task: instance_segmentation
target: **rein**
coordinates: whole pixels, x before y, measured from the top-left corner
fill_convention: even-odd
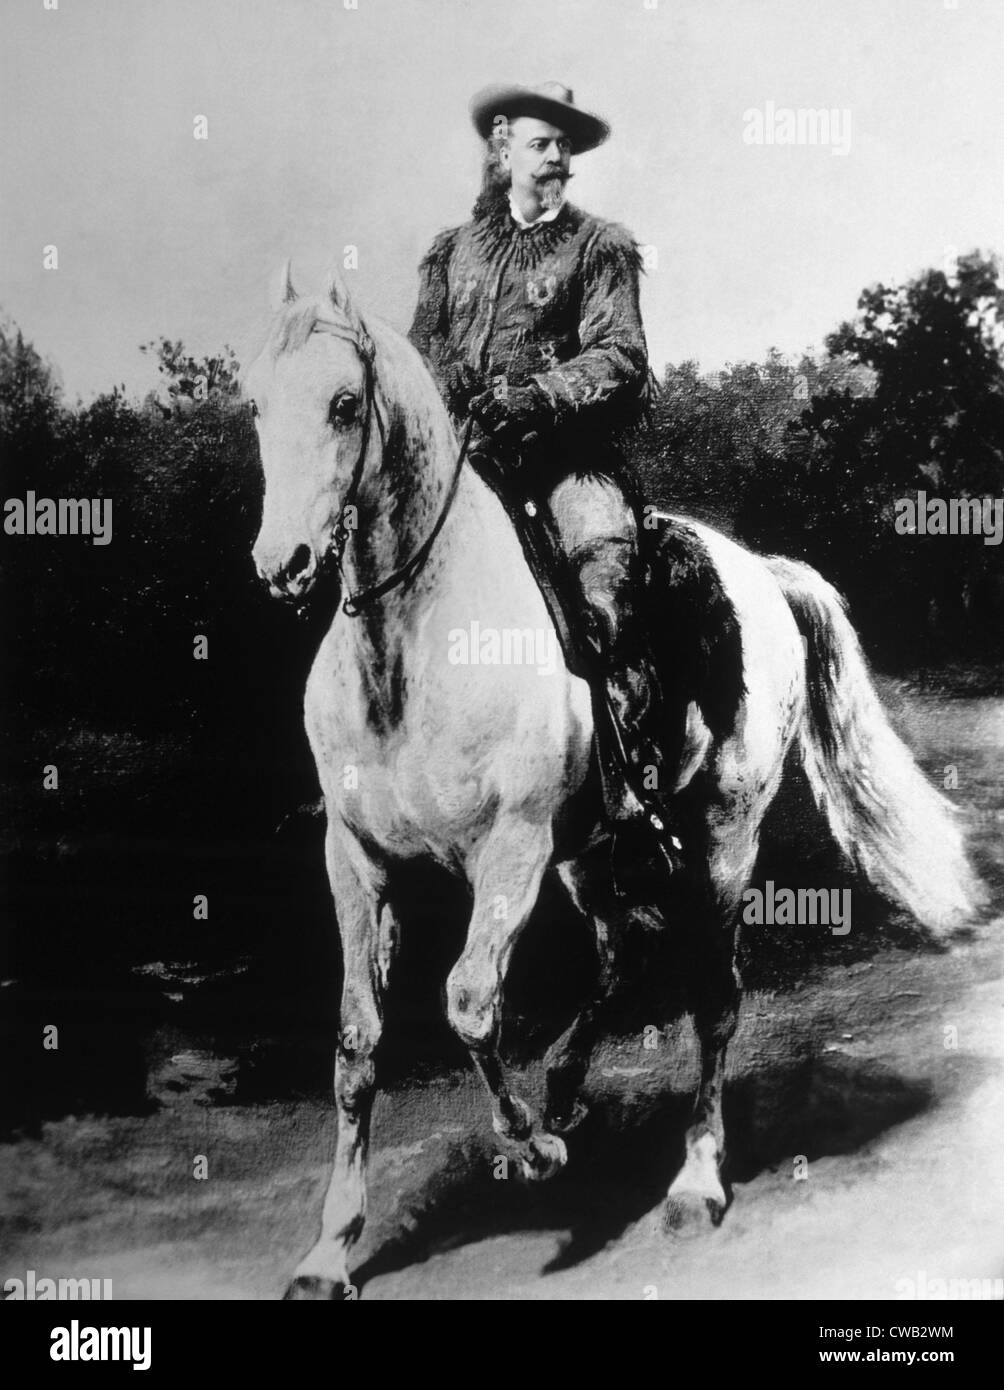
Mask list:
[[[374,602],[401,584],[410,583],[421,570],[445,522],[454,502],[463,466],[471,440],[476,417],[470,414],[451,481],[436,521],[427,537],[405,564],[371,587],[353,595],[346,594],[341,610],[349,617],[358,617]],[[358,320],[358,331],[341,332],[329,324],[325,329],[353,343],[363,363],[367,398],[367,408],[360,451],[342,505],[342,516],[357,494],[361,481],[370,439],[372,415],[376,415],[382,445],[386,448],[386,440],[376,405],[375,346],[363,323]],[[491,309],[481,345],[480,356],[483,365],[498,311],[503,277],[521,242],[514,237],[501,262],[490,301]],[[331,550],[343,579],[342,558],[350,534],[340,517],[334,533]]]
[[[342,504],[341,516],[335,530],[330,551],[344,581],[343,554],[351,534],[343,519],[348,507],[353,505],[361,485],[372,431],[372,419],[376,418],[382,449],[386,449],[386,435],[376,403],[375,352],[374,344],[364,328],[359,332],[341,332],[326,324],[324,329],[349,341],[356,347],[363,365],[365,389],[367,403],[360,448]],[[376,584],[352,594],[346,594],[340,607],[348,617],[359,617],[375,602],[397,587],[412,582],[425,563],[453,505],[471,438],[474,421],[473,415],[468,422],[449,486],[435,522],[427,536],[406,562]]]

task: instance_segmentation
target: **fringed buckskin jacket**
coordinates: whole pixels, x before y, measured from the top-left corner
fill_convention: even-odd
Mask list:
[[[590,215],[565,202],[556,218],[522,229],[511,216],[507,196],[478,200],[471,222],[438,235],[420,266],[420,294],[409,338],[426,360],[449,406],[451,370],[464,366],[489,390],[502,377],[510,388],[536,384],[541,394],[541,416],[529,454],[524,446],[521,474],[545,489],[570,472],[615,476],[622,471],[618,437],[641,416],[649,397],[650,372],[639,306],[640,253],[625,228]]]

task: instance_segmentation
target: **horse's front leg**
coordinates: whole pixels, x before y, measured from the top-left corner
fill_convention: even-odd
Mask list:
[[[397,922],[385,898],[386,874],[345,830],[329,827],[326,845],[326,861],[341,936],[344,974],[334,1080],[338,1127],[333,1169],[324,1205],[320,1238],[298,1267],[285,1297],[294,1300],[340,1300],[354,1294],[347,1267],[348,1254],[363,1230],[366,1208],[366,1171],[370,1116],[376,1089],[376,1076],[373,1054],[382,1032],[383,1014],[382,1003],[397,942]]]
[[[467,863],[474,899],[465,947],[446,983],[450,1025],[467,1046],[491,1096],[494,1132],[514,1147],[518,1173],[528,1180],[551,1177],[568,1159],[563,1140],[540,1129],[529,1107],[510,1090],[497,1049],[504,982],[515,944],[535,904],[552,849],[551,826],[530,822],[514,814],[498,820]]]
[[[547,1085],[545,1124],[549,1129],[562,1133],[570,1132],[586,1114],[586,1107],[580,1096],[605,1011],[618,985],[615,939],[617,910],[609,868],[609,844],[602,844],[598,849],[558,865],[558,874],[575,908],[592,929],[597,953],[598,974],[592,997],[561,1036],[552,1044],[545,1058]]]

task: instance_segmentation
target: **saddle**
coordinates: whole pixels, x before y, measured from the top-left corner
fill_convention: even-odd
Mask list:
[[[675,781],[684,749],[688,706],[695,702],[713,736],[726,737],[732,732],[744,690],[741,636],[737,615],[695,527],[678,518],[660,517],[656,531],[639,525],[646,578],[637,597],[641,626],[659,687],[659,721],[662,764],[668,786]],[[519,499],[506,484],[507,470],[491,451],[478,449],[470,452],[469,461],[500,499],[514,527],[528,565],[548,608],[568,669],[588,682],[593,698],[597,761],[607,807],[616,799],[615,781],[634,776],[616,713],[605,698],[601,653],[590,631],[575,579],[546,508],[533,499]]]
[[[647,584],[645,588],[646,626],[656,667],[670,711],[696,703],[708,728],[717,741],[733,734],[739,710],[746,693],[741,632],[738,617],[714,564],[695,526],[683,518],[663,517],[656,532],[641,531],[651,537]]]

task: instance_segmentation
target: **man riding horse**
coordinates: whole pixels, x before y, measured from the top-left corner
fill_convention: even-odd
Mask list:
[[[569,1160],[563,1134],[581,1119],[587,1072],[612,999],[630,979],[618,950],[621,922],[592,813],[590,728],[602,724],[623,780],[604,779],[616,824],[645,828],[646,760],[659,769],[654,702],[695,710],[684,768],[667,747],[663,795],[680,785],[674,810],[687,829],[688,873],[680,878],[679,947],[650,997],[682,988],[700,1043],[700,1077],[680,1168],[667,1190],[663,1219],[670,1228],[721,1220],[727,1207],[723,1081],[742,996],[734,961],[743,904],[755,874],[762,824],[794,759],[850,866],[935,931],[947,932],[979,902],[953,806],[928,782],[888,723],[838,594],[808,566],[777,558],[765,562],[706,525],[657,513],[658,532],[640,526],[620,479],[616,434],[642,408],[647,373],[638,308],[638,254],[626,233],[562,204],[570,153],[596,143],[606,128],[551,89],[480,97],[473,108],[480,132],[495,132],[488,184],[471,223],[438,239],[427,261],[412,339],[430,360],[462,428],[462,445],[418,353],[388,324],[364,318],[337,269],[325,295],[298,297],[286,266],[271,331],[243,382],[255,416],[265,488],[254,562],[274,595],[304,604],[337,560],[341,603],[324,605],[327,624],[305,685],[304,722],[326,806],[325,859],[341,942],[342,984],[334,1085],[339,1124],[319,1235],[298,1265],[287,1298],[340,1300],[359,1292],[348,1263],[366,1221],[368,1148],[387,993],[403,958],[410,862],[433,862],[458,877],[470,896],[464,943],[445,980],[446,1016],[480,1072],[491,1099],[493,1131],[527,1180],[546,1180]],[[507,974],[550,865],[592,932],[597,967],[594,991],[547,1053],[542,1117],[520,1097],[499,1048]],[[536,635],[547,604],[571,658],[542,681],[527,665],[442,659],[471,618]],[[565,623],[562,567],[574,578],[589,620]],[[512,186],[496,195],[495,168]],[[622,725],[633,757],[616,743]]]
[[[565,202],[571,156],[593,149],[610,135],[608,124],[575,105],[572,92],[556,82],[535,87],[492,86],[471,99],[472,122],[487,146],[483,185],[469,223],[438,235],[421,264],[419,299],[409,337],[428,363],[454,419],[466,426],[470,460],[500,495],[515,524],[560,636],[571,668],[591,681],[606,815],[614,826],[616,860],[653,859],[662,875],[675,868],[675,842],[664,825],[664,808],[648,795],[676,770],[665,766],[660,691],[639,602],[646,571],[639,508],[628,487],[618,438],[640,418],[649,397],[650,372],[639,306],[640,254],[629,232]]]

